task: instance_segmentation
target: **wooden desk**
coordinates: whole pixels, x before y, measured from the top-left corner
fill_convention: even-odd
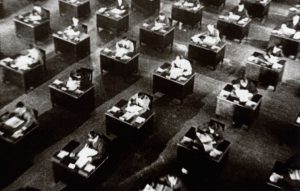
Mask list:
[[[173,47],[174,36],[174,32],[175,28],[174,27],[170,27],[165,30],[165,32],[157,31],[152,31],[151,29],[154,25],[155,24],[151,24],[146,27],[143,25],[140,29],[139,37],[140,41],[140,45],[145,44],[146,44],[155,48],[158,48],[162,50],[169,46],[170,46],[170,51],[172,51]]]
[[[160,9],[160,0],[132,0],[131,3],[131,8],[134,9],[138,10],[144,13],[146,12],[147,13],[153,14],[159,11]]]
[[[244,39],[242,38],[248,37],[251,22],[251,18],[247,23],[243,24],[238,24],[238,22],[236,21],[232,21],[224,19],[223,19],[219,17],[217,23],[217,27],[220,32],[220,35],[224,35],[229,39],[238,39],[240,42]]]
[[[245,70],[247,78],[248,78],[254,81],[262,83],[266,85],[270,85],[274,86],[274,92],[279,82],[280,83],[282,81],[282,77],[285,69],[286,60],[281,60],[277,63],[283,67],[279,69],[270,67],[264,64],[263,62],[259,61],[249,61],[247,58],[246,64],[246,68]],[[266,61],[267,62],[264,58],[264,53],[255,52],[251,55]]]
[[[229,119],[233,121],[237,121],[237,120],[241,123],[245,125],[250,126],[255,119],[257,118],[259,113],[262,100],[262,96],[258,94],[254,95],[252,99],[249,101],[251,101],[253,105],[251,106],[247,106],[239,103],[230,98],[230,96],[226,97],[224,95],[220,95],[223,93],[221,92],[217,97],[216,115]],[[229,84],[225,86],[225,88],[221,91],[224,91],[230,93],[233,89],[232,90],[232,85]]]
[[[143,118],[146,120],[144,122],[139,124],[135,121],[138,116],[136,116],[131,119],[127,121],[126,120],[122,120],[118,117],[120,117],[125,113],[125,109],[127,105],[128,101],[122,99],[114,106],[121,109],[119,110],[121,111],[114,113],[108,111],[105,113],[106,125],[106,129],[108,133],[112,133],[120,137],[132,139],[133,138],[134,139],[146,136],[148,134],[152,131],[154,121],[154,117],[155,113],[152,111],[147,111],[139,116]]]
[[[90,37],[88,34],[84,33],[82,33],[79,41],[71,40],[72,39],[67,39],[62,36],[57,34],[58,33],[54,33],[53,36],[55,52],[57,53],[60,52],[66,54],[73,54],[77,61],[84,58],[90,54]]]
[[[90,13],[90,1],[88,0],[80,0],[79,3],[72,3],[67,0],[59,0],[59,11],[61,16],[66,16],[64,17],[70,18],[74,17],[79,18],[87,17]]]
[[[10,83],[21,88],[26,92],[31,89],[36,87],[42,83],[45,76],[45,67],[41,63],[37,63],[33,65],[30,69],[26,70],[20,70],[12,67],[3,61],[0,61],[0,66],[2,67],[3,73],[3,82]]]
[[[258,1],[254,0],[246,0],[245,3],[245,7],[247,10],[250,17],[255,18],[260,18],[258,19],[262,20],[268,16],[268,14],[270,6],[272,0],[268,0],[265,4],[264,2],[263,4]]]
[[[171,18],[178,21],[191,26],[193,27],[198,24],[201,28],[202,20],[202,15],[204,6],[200,6],[198,9],[194,10],[193,8],[189,8],[182,5],[177,5],[173,4],[172,7]]]
[[[77,166],[73,169],[69,167],[70,162],[71,163],[73,164],[77,161],[76,156],[71,158],[70,153],[74,152],[81,147],[83,147],[85,143],[81,143],[77,141],[73,140],[72,140],[58,152],[57,152],[52,156],[51,160],[52,164],[54,181],[56,182],[61,181],[65,183],[76,184],[90,184],[97,180],[101,174],[105,174],[107,171],[108,164],[111,157],[109,153],[108,153],[104,155],[98,160],[93,161],[89,164],[95,167],[95,169],[89,172],[86,168],[85,170],[86,165],[82,168],[77,167]],[[67,155],[63,157],[60,157],[59,154],[61,151],[66,152]],[[105,137],[105,141],[109,143],[109,139]]]
[[[109,11],[105,11],[104,13],[99,13],[99,10],[96,14],[97,20],[97,28],[101,28],[108,31],[115,33],[113,34],[118,34],[122,32],[127,32],[129,27],[129,15],[128,11],[127,11],[119,17]]]
[[[81,89],[82,93],[77,93],[73,91],[64,90],[60,89],[65,86],[64,85],[58,86],[60,85],[50,84],[49,86],[51,101],[53,107],[57,106],[62,107],[68,110],[76,112],[87,112],[89,113],[93,111],[95,106],[95,86],[93,85],[83,90],[82,91]]]
[[[139,56],[140,54],[136,52],[129,56],[132,57],[128,60],[121,60],[120,58],[116,58],[114,53],[112,52],[105,52],[103,49],[100,54],[100,64],[101,72],[102,74],[103,70],[110,72],[127,76],[133,73],[137,73],[138,72],[139,60]]]
[[[187,96],[193,93],[195,77],[196,74],[194,72],[192,75],[188,76],[186,81],[180,81],[166,78],[167,73],[160,73],[156,70],[153,74],[153,93],[160,92],[171,96],[175,98],[180,100],[182,103],[186,96]],[[165,65],[171,65],[167,63],[166,63],[161,66],[161,67],[165,68]]]
[[[269,47],[273,46],[273,45],[278,43],[282,45],[283,47],[283,51],[284,55],[288,57],[289,56],[296,56],[300,51],[300,40],[297,40],[293,38],[293,34],[292,36],[288,36],[283,34],[279,34],[274,31],[276,31],[280,29],[280,25],[279,27],[275,27],[271,33],[270,39],[269,42]]]
[[[224,8],[225,6],[225,4],[226,0],[198,0],[206,6],[212,6],[217,8],[220,9],[220,7]]]
[[[199,171],[200,168],[202,170],[200,171],[205,173],[205,170],[213,170],[210,168],[216,168],[220,167],[225,160],[224,161],[225,158],[228,154],[230,146],[230,142],[226,140],[222,137],[221,136],[214,139],[216,143],[214,147],[215,148],[223,153],[222,154],[218,156],[214,157],[211,156],[203,150],[199,150],[195,148],[201,148],[202,146],[200,141],[190,142],[186,142],[182,141],[186,138],[187,138],[191,140],[197,140],[195,132],[198,129],[195,127],[191,127],[187,132],[180,140],[177,144],[177,159],[182,166],[184,168],[188,170],[189,171],[195,172]]]
[[[25,122],[16,127],[11,127],[3,123],[6,121],[1,121],[1,117],[2,119],[4,115],[8,115],[9,118],[13,117],[14,115],[9,113],[5,113],[1,116],[0,117],[0,140],[7,144],[8,144],[11,146],[15,146],[20,142],[28,137],[32,132],[37,130],[39,127],[39,125],[38,124],[34,124],[29,127],[25,128],[24,129]],[[13,134],[18,131],[22,131],[23,135],[19,137],[17,137]]]
[[[202,45],[198,43],[195,43],[191,41],[189,44],[188,49],[188,59],[190,60],[194,60],[198,63],[202,65],[206,65],[210,66],[214,69],[216,69],[216,68],[219,63],[223,63],[223,60],[225,55],[226,43],[221,41],[216,45],[217,47],[218,45],[219,49],[213,49],[210,47]]]
[[[50,13],[44,18],[42,18],[42,20],[37,22],[33,22],[29,20],[28,21],[28,16],[32,13],[30,12],[24,14],[23,15],[17,16],[14,18],[15,30],[17,37],[34,42],[43,40],[48,37],[51,31],[50,24]],[[44,11],[48,12],[50,11],[46,10]]]

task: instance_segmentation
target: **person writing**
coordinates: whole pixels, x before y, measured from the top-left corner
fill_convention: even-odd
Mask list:
[[[24,103],[22,102],[18,102],[14,111],[13,110],[13,115],[14,115],[24,120],[25,120],[25,125],[24,123],[23,128],[28,128],[35,124],[38,124],[37,118],[37,114],[36,113],[32,108],[26,107]]]
[[[215,25],[211,24],[208,24],[207,26],[207,30],[206,32],[195,35],[191,38],[193,42],[203,44],[210,46],[214,46],[218,44],[221,40],[220,35],[220,33],[218,29],[216,29]]]
[[[135,51],[134,49],[134,45],[132,41],[130,40],[126,37],[126,36],[121,39],[121,40],[116,43],[116,57],[122,58],[124,56],[134,52]]]
[[[140,107],[138,111],[134,111],[134,112],[136,115],[140,115],[150,110],[151,102],[151,100],[149,96],[144,93],[142,93],[140,92],[131,97],[128,102],[126,109],[127,111],[131,111],[130,107],[131,108],[133,106],[138,106]]]
[[[189,61],[182,56],[177,56],[175,60],[171,63],[170,75],[166,77],[175,78],[175,79],[182,76],[188,76],[192,74],[192,67],[190,61]]]

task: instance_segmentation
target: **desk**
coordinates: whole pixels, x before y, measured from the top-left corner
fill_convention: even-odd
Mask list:
[[[263,4],[258,1],[254,0],[246,0],[245,3],[245,7],[247,10],[250,17],[255,18],[260,18],[258,19],[262,20],[269,15],[268,14],[270,6],[272,0],[268,0],[265,4],[264,2]]]
[[[112,32],[116,34],[120,34],[119,33],[128,31],[129,25],[129,15],[128,11],[127,11],[119,17],[112,13],[109,13],[109,11],[105,11],[104,13],[99,13],[99,10],[96,14],[97,20],[97,28],[101,28],[108,31]]]
[[[106,124],[106,129],[108,133],[112,133],[120,137],[132,139],[132,138],[136,138],[143,137],[150,133],[152,130],[153,125],[154,121],[154,117],[155,113],[151,110],[144,113],[139,116],[141,117],[145,119],[145,121],[141,123],[137,123],[136,120],[137,116],[133,117],[132,119],[126,120],[122,120],[118,117],[121,117],[125,112],[125,108],[127,105],[128,101],[122,99],[114,106],[121,109],[119,110],[121,111],[113,113],[108,110],[105,114]]]
[[[240,42],[244,39],[242,38],[248,37],[250,27],[251,19],[250,19],[244,24],[238,24],[238,22],[236,21],[232,21],[224,19],[219,17],[217,23],[217,27],[220,32],[220,35],[224,35],[229,39],[236,39],[240,40]]]
[[[88,113],[93,111],[95,106],[95,86],[93,85],[85,89],[81,90],[82,91],[81,93],[77,93],[73,91],[64,90],[60,89],[65,86],[64,85],[60,86],[61,85],[50,84],[49,86],[51,101],[53,107],[57,106],[62,107],[71,111],[80,112],[88,112]]]
[[[85,168],[86,164],[85,166],[81,168],[77,167],[77,166],[73,169],[69,167],[70,162],[72,164],[76,162],[76,157],[72,157],[71,158],[70,153],[75,152],[75,150],[79,148],[84,146],[85,143],[81,143],[77,141],[73,140],[72,140],[58,152],[57,152],[53,155],[51,159],[53,171],[54,181],[56,182],[61,181],[66,183],[75,184],[87,184],[92,183],[98,179],[98,175],[106,173],[108,165],[108,163],[111,157],[109,153],[104,155],[98,160],[93,161],[89,164],[93,166],[94,168],[93,170],[89,171]],[[66,153],[66,156],[63,157],[58,154],[62,152],[61,151]],[[106,142],[109,142],[109,138],[105,138]]]
[[[153,74],[153,93],[160,92],[171,96],[183,102],[183,98],[184,100],[188,94],[189,95],[193,93],[195,77],[196,74],[194,73],[186,78],[188,79],[184,81],[180,81],[166,78],[167,73],[160,73],[156,70]],[[169,65],[171,64],[166,63],[161,66],[163,68],[168,67],[165,65]]]
[[[198,43],[195,43],[191,41],[189,44],[188,49],[188,59],[190,60],[194,60],[198,63],[202,65],[206,65],[210,66],[214,69],[216,69],[217,65],[222,62],[223,64],[223,60],[225,55],[226,43],[222,41],[219,42],[216,46],[220,47],[218,48],[220,49],[213,49],[210,47],[202,45]]]
[[[206,6],[212,6],[218,8],[218,9],[222,6],[223,9],[225,6],[225,4],[226,0],[198,0]]]
[[[77,61],[89,55],[90,53],[90,37],[88,34],[84,33],[82,33],[79,41],[72,40],[64,38],[64,37],[59,35],[56,33],[54,33],[53,36],[55,52],[57,53],[60,52],[66,54],[73,54]]]
[[[153,47],[156,48],[158,48],[162,50],[169,46],[170,46],[170,51],[172,51],[173,47],[174,36],[174,32],[175,28],[174,27],[170,27],[165,30],[165,32],[157,31],[152,31],[151,29],[154,25],[155,24],[151,24],[146,26],[144,24],[140,29],[139,37],[140,41],[140,45],[144,44],[143,43]]]
[[[269,47],[273,46],[273,45],[278,43],[282,45],[283,47],[283,51],[284,55],[288,57],[289,56],[296,56],[300,51],[300,40],[297,40],[292,37],[293,36],[288,36],[283,34],[279,34],[275,31],[277,31],[280,29],[280,25],[279,27],[275,27],[271,33],[270,39],[269,42]]]
[[[221,136],[214,139],[217,143],[213,147],[223,153],[215,157],[211,156],[203,150],[199,150],[195,148],[201,148],[201,144],[203,143],[195,141],[194,143],[190,142],[185,142],[184,139],[186,138],[192,140],[192,141],[197,139],[196,136],[195,131],[198,129],[195,127],[190,127],[186,134],[180,139],[179,143],[177,143],[177,159],[182,166],[184,168],[188,170],[189,171],[196,172],[200,170],[201,168],[200,172],[204,172],[205,174],[205,170],[213,170],[210,168],[216,168],[220,167],[225,160],[224,161],[225,158],[228,154],[230,146],[230,142],[226,140],[222,137]]]
[[[127,76],[133,73],[137,73],[138,72],[139,60],[139,56],[140,54],[136,52],[131,55],[129,60],[122,60],[119,58],[114,57],[115,54],[111,52],[105,52],[103,49],[100,54],[100,64],[101,72],[102,74],[103,70],[114,73],[120,74],[126,76]]]
[[[173,4],[172,7],[171,19],[176,20],[183,23],[184,24],[190,25],[193,27],[198,24],[201,26],[202,20],[202,14],[204,6],[200,6],[198,9],[194,10],[193,8],[189,8],[182,5],[177,5]]]
[[[26,40],[33,41],[34,43],[37,41],[43,40],[46,38],[47,38],[51,31],[50,26],[50,12],[48,16],[44,18],[40,21],[36,22],[32,22],[26,19],[32,13],[30,12],[27,13],[23,14],[24,15],[17,16],[14,18],[15,30],[17,37],[22,38]]]
[[[59,0],[59,11],[61,16],[64,16],[68,18],[76,17],[77,18],[87,17],[90,13],[90,1],[88,0],[80,0],[79,3],[72,3],[67,0]]]
[[[141,12],[154,13],[159,11],[160,9],[160,0],[132,0],[131,3],[131,8],[134,9],[140,10]]]
[[[229,119],[235,122],[238,121],[243,124],[249,126],[251,125],[253,121],[257,118],[259,113],[262,100],[262,96],[258,94],[254,95],[252,99],[250,100],[252,104],[252,106],[243,105],[238,102],[237,102],[230,98],[230,96],[225,97],[221,92],[217,97],[216,115]],[[232,90],[232,85],[229,84],[225,86],[225,87],[222,91],[230,93]]]
[[[288,13],[287,18],[291,18],[296,15],[299,15],[300,13],[300,7],[294,6],[296,7],[293,7],[289,8],[289,9]]]
[[[26,70],[21,70],[14,68],[13,68],[8,64],[3,61],[0,61],[0,66],[2,67],[3,73],[3,82],[7,82],[12,84],[21,88],[26,92],[31,89],[36,87],[42,83],[45,76],[45,69],[44,65],[39,62],[31,66],[30,69]]]
[[[16,127],[12,127],[5,124],[3,123],[6,121],[1,121],[1,119],[4,115],[8,115],[9,117],[10,118],[14,116],[15,115],[8,113],[4,113],[0,118],[0,123],[4,122],[2,123],[4,124],[0,124],[0,140],[11,145],[11,146],[15,146],[20,142],[30,135],[32,132],[37,130],[39,126],[38,124],[34,124],[24,129],[25,122],[23,123],[22,123]],[[17,132],[18,131],[22,131],[22,133],[23,135],[18,137],[13,134]]]
[[[246,64],[246,68],[245,70],[247,78],[252,80],[258,82],[262,83],[266,85],[270,85],[274,86],[274,92],[276,88],[278,84],[278,83],[282,81],[282,77],[285,69],[286,60],[279,60],[278,64],[282,66],[279,70],[279,68],[273,68],[266,65],[263,62],[259,61],[258,62],[254,61],[249,61],[247,58]],[[264,54],[257,52],[255,52],[251,55],[264,60]]]

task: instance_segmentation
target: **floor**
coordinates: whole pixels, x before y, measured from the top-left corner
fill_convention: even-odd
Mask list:
[[[14,107],[16,102],[22,100],[39,111],[41,127],[38,138],[39,142],[26,141],[26,147],[21,154],[24,158],[17,158],[4,166],[0,173],[0,188],[6,191],[11,191],[22,187],[29,186],[45,191],[74,190],[87,190],[71,187],[60,183],[54,184],[50,157],[72,139],[85,140],[88,132],[93,129],[105,133],[105,125],[104,112],[122,98],[127,98],[139,91],[152,92],[152,71],[164,62],[172,60],[178,54],[185,54],[189,38],[200,30],[187,28],[186,32],[176,29],[174,51],[170,55],[167,51],[159,52],[147,47],[139,47],[141,54],[139,62],[140,69],[138,75],[131,76],[125,79],[108,73],[100,75],[99,54],[100,50],[116,42],[123,35],[115,36],[105,32],[97,33],[95,11],[101,7],[108,5],[112,2],[91,0],[92,13],[90,17],[82,21],[89,26],[89,33],[91,37],[91,56],[77,62],[65,56],[55,54],[51,37],[37,45],[46,50],[48,71],[45,82],[35,89],[25,94],[19,89],[8,84],[0,83],[0,101],[1,113]],[[154,132],[139,144],[128,143],[119,153],[114,166],[107,177],[88,190],[139,190],[149,179],[157,177],[169,171],[176,169],[176,144],[178,140],[192,125],[196,125],[215,117],[216,97],[225,84],[238,77],[245,65],[245,59],[257,50],[265,50],[272,28],[284,21],[291,1],[273,1],[268,18],[263,25],[256,20],[252,24],[248,41],[240,43],[228,40],[225,63],[214,71],[202,66],[194,65],[193,69],[197,72],[194,93],[187,98],[182,104],[166,95],[156,95],[153,108],[156,113]],[[300,67],[298,59],[288,60],[283,80],[275,92],[262,87],[258,90],[263,96],[263,103],[259,117],[249,130],[231,128],[229,121],[223,121],[228,125],[223,136],[232,143],[226,166],[213,176],[204,175],[195,181],[184,181],[184,189],[189,191],[208,190],[265,190],[265,181],[276,159],[283,161],[300,149],[299,135],[293,130],[292,125],[300,108]],[[96,86],[96,110],[88,116],[81,116],[77,114],[52,107],[49,97],[48,85],[56,79],[64,78],[72,70],[81,66],[95,69],[93,75]],[[33,3],[28,0],[12,0],[5,2],[6,11],[0,20],[1,50],[4,56],[16,54],[27,47],[29,43],[17,38],[14,32],[13,17],[31,9]],[[57,0],[46,0],[37,2],[51,11],[51,27],[53,31],[59,30],[70,23],[70,18],[61,18],[58,13]],[[140,25],[147,20],[151,20],[154,16],[148,16],[134,10],[130,16],[130,28],[126,35],[137,40]],[[216,21],[218,13],[211,8],[204,11],[202,26]],[[162,2],[162,9],[170,15],[172,1],[167,0]],[[227,0],[224,12],[229,10],[238,3],[238,0]],[[29,159],[29,163],[25,162],[25,158]]]

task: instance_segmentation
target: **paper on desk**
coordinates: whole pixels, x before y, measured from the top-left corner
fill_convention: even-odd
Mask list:
[[[15,116],[12,117],[6,121],[5,122],[4,124],[7,126],[8,126],[14,129],[18,127],[25,122],[25,121]]]
[[[160,73],[164,72],[165,70],[159,67],[156,71]]]
[[[144,191],[156,191],[153,187],[148,184],[147,184],[143,190]]]
[[[211,152],[213,150],[213,146],[212,142],[208,142],[210,143],[204,143],[203,145],[205,152]]]
[[[114,113],[115,113],[121,110],[119,109],[121,108],[119,108],[115,106],[112,107],[112,108],[107,111]]]
[[[240,16],[238,15],[231,14],[227,17],[231,20],[236,21],[240,19]]]
[[[143,108],[137,105],[133,105],[131,106],[127,106],[125,110],[130,113],[136,113],[140,112]]]
[[[108,9],[105,7],[101,8],[97,11],[100,13],[103,13]]]
[[[125,55],[121,57],[121,60],[126,60],[124,61],[129,60],[132,58],[130,56],[126,55]]]
[[[278,63],[274,63],[272,66],[273,69],[280,69],[284,66]]]
[[[69,153],[69,152],[62,150],[57,154],[58,159],[59,158],[62,159],[70,154]]]
[[[283,179],[283,176],[280,175],[274,172],[273,172],[270,177],[269,180],[274,183],[276,183],[281,179]]]
[[[222,152],[214,148],[209,154],[211,157],[217,157],[221,155],[222,153]]]
[[[292,180],[300,180],[300,170],[296,169],[289,169],[289,175]]]
[[[140,124],[144,122],[145,122],[145,118],[138,116],[135,121],[136,123]]]
[[[68,166],[70,169],[74,169],[76,166],[75,164],[71,163],[70,162]]]
[[[85,147],[76,155],[80,158],[83,158],[92,157],[98,154],[98,150],[97,152],[95,149],[87,147]]]
[[[9,57],[6,58],[1,60],[1,62],[13,62],[13,59]]]
[[[94,170],[95,170],[95,166],[91,164],[87,164],[84,169],[86,171],[90,173],[91,172]]]
[[[297,117],[297,118],[296,122],[299,123],[300,123],[300,117]]]
[[[124,10],[122,10],[115,8],[110,11],[110,12],[114,14],[122,14],[126,11]]]
[[[12,134],[12,137],[17,139],[18,138],[23,136],[24,135],[22,130],[18,130]]]
[[[128,112],[127,111],[124,115],[119,118],[119,119],[124,120],[128,120],[135,116],[135,113]]]
[[[296,40],[299,40],[300,38],[300,32],[296,32],[294,36],[292,37]]]
[[[61,80],[56,79],[53,83],[55,85],[59,85],[63,83]]]
[[[212,136],[207,135],[209,134],[196,133],[197,136],[202,143],[206,143],[211,142],[213,141],[211,137]]]
[[[249,99],[246,103],[246,105],[250,107],[254,107],[256,104],[257,103],[250,100]]]
[[[180,81],[186,81],[187,79],[188,78],[182,76],[177,79]]]
[[[223,97],[228,97],[230,94],[230,92],[223,90],[220,92],[220,96]]]
[[[248,90],[238,89],[239,90],[235,90],[237,96],[241,102],[246,102],[248,101],[251,96],[252,98],[252,96],[251,92],[250,94]]]
[[[172,68],[170,71],[170,78],[173,79],[177,79],[178,77],[183,75],[183,69],[179,68]]]

